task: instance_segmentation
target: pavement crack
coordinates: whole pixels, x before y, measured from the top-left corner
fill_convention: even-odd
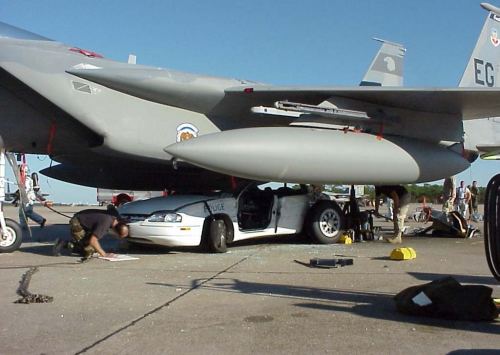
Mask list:
[[[90,345],[75,353],[76,355],[84,353],[109,339],[114,336],[131,327],[138,323],[144,319],[152,315],[166,307],[170,306],[171,304],[203,286],[205,284],[213,280],[219,276],[227,272],[231,269],[242,263],[259,252],[260,248],[255,252],[246,256],[224,269],[220,271],[186,291],[178,295],[172,299],[166,302],[146,313],[133,320],[127,324],[123,326],[109,334]]]

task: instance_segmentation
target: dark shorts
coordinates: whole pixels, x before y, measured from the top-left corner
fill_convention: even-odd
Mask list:
[[[81,255],[85,258],[91,257],[96,251],[93,247],[89,245],[90,239],[90,233],[86,232],[80,223],[77,217],[72,217],[69,222],[71,235],[72,235],[72,242],[73,244],[72,251]]]

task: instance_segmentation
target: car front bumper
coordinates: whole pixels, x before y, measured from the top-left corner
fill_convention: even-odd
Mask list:
[[[203,225],[193,225],[189,226],[170,223],[151,223],[138,222],[129,224],[129,240],[134,243],[159,245],[176,247],[174,246],[200,246],[203,227]]]

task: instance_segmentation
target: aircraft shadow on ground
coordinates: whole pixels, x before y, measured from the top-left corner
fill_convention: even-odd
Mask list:
[[[496,349],[460,349],[458,350],[454,350],[448,353],[448,355],[498,355],[498,350]]]
[[[448,353],[448,355],[496,355],[500,352],[499,351],[495,349],[459,349]]]
[[[217,278],[206,284],[206,279],[200,280],[192,280],[192,288],[222,292],[240,293],[244,294],[284,298],[305,302],[297,302],[293,306],[304,308],[335,312],[348,312],[364,317],[418,325],[494,334],[500,334],[500,328],[497,323],[459,321],[411,316],[398,313],[396,309],[392,294],[347,290],[311,287],[304,287],[292,285],[282,285],[242,281],[238,279],[221,279]],[[151,285],[174,287],[179,286],[160,283],[147,283]]]
[[[67,224],[52,224],[54,225],[49,225],[42,228],[38,226],[30,226],[31,236],[29,230],[23,230],[23,243],[30,242],[42,242],[40,243],[48,242],[52,242],[59,238],[69,238],[69,228]]]

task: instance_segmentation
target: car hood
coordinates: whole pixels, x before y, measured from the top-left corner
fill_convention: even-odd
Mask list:
[[[214,199],[212,197],[197,195],[172,195],[174,196],[161,197],[157,197],[145,200],[140,200],[127,203],[118,208],[120,215],[148,215],[158,211],[171,211],[188,204]]]

